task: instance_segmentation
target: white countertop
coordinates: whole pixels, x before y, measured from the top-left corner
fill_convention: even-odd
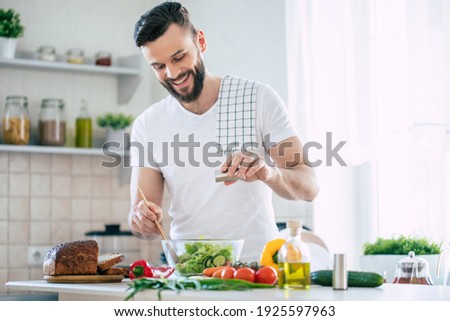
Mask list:
[[[441,300],[450,301],[450,287],[438,286],[395,284],[384,284],[377,288],[350,288],[344,291],[336,291],[331,288],[313,285],[310,290],[281,290],[277,288],[271,289],[257,289],[246,291],[203,291],[187,290],[178,292],[166,290],[162,291],[162,301],[185,301],[189,300],[210,301],[280,301],[284,300],[305,301],[395,301],[403,300],[408,301],[436,301]],[[108,300],[123,301],[128,294],[129,279],[126,279],[118,283],[65,284],[61,283],[49,283],[43,280],[21,281],[11,281],[6,284],[6,289],[14,291],[30,291],[58,293],[60,300]],[[157,290],[147,290],[136,295],[134,300],[157,300]]]

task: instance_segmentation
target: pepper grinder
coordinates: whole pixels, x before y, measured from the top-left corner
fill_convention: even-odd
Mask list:
[[[340,254],[334,254],[334,266],[333,270],[332,281],[333,289],[336,290],[347,290],[348,286],[348,278],[347,269],[346,254],[338,253]]]

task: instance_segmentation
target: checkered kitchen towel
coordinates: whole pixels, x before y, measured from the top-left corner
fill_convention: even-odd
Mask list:
[[[222,81],[219,96],[219,102],[217,115],[216,132],[216,140],[222,147],[223,151],[231,149],[234,143],[240,149],[244,146],[249,147],[256,143],[256,95],[259,83],[230,76],[226,76]]]

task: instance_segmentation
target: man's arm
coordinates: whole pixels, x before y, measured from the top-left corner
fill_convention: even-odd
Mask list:
[[[153,169],[137,167],[133,167],[132,170],[130,186],[131,208],[128,218],[129,225],[133,234],[141,238],[145,238],[151,235],[159,233],[154,221],[156,220],[160,221],[163,215],[161,207],[164,189],[164,180],[161,173]],[[145,203],[139,195],[138,186],[140,187],[149,203],[149,207],[146,206]]]
[[[319,191],[313,168],[308,166],[303,158],[303,147],[298,137],[294,136],[279,143],[269,149],[269,153],[277,167],[271,167],[272,173],[270,177],[264,182],[270,187],[280,196],[286,199],[311,201],[315,199]]]
[[[242,153],[237,153],[229,160],[222,165],[222,172],[227,172],[228,176],[236,176],[248,182],[259,180],[263,181],[277,193],[282,198],[293,200],[301,200],[312,201],[317,195],[319,190],[313,169],[306,164],[303,158],[302,145],[298,137],[294,136],[280,142],[269,149],[269,154],[276,166],[271,166],[262,159],[253,157]],[[225,185],[231,185],[237,181],[225,182]]]

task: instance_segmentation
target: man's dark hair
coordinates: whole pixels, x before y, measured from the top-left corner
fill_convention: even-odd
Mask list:
[[[164,34],[170,25],[174,23],[191,31],[195,36],[196,31],[191,21],[187,9],[177,2],[165,2],[150,10],[140,17],[139,21],[135,24],[134,39],[137,47],[141,47],[147,42],[154,41]]]

